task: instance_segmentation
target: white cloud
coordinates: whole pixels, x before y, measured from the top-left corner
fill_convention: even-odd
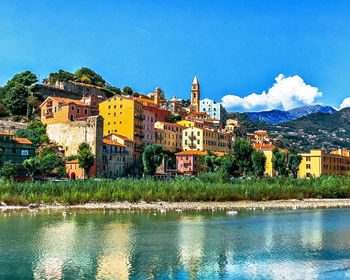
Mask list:
[[[340,106],[340,109],[347,108],[345,107],[350,107],[350,97],[348,97],[344,99]]]
[[[315,99],[322,96],[322,92],[319,91],[318,88],[305,84],[304,80],[300,76],[296,75],[291,77],[285,77],[282,73],[275,78],[276,82],[268,91],[267,94],[265,91],[260,94],[253,93],[242,98],[236,95],[227,95],[222,98],[223,106],[227,109],[233,109],[231,108],[246,110],[252,110],[254,109],[265,110],[277,108],[281,108],[288,110],[303,105],[309,105],[314,103]]]

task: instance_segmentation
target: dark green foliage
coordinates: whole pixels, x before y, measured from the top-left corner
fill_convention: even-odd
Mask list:
[[[48,138],[46,134],[46,125],[45,125],[39,121],[32,121],[28,126],[26,129],[18,129],[15,134],[15,137],[24,138],[28,138],[32,143],[36,144],[43,143],[48,141]]]
[[[155,144],[156,145],[151,145],[147,146],[142,155],[142,159],[144,167],[144,170],[145,174],[150,175],[154,175],[156,172],[157,167],[160,166],[164,156],[164,151],[161,145]]]
[[[237,138],[234,143],[232,149],[233,154],[236,161],[237,166],[238,166],[240,171],[246,174],[252,171],[252,156],[254,149],[251,145],[249,141],[239,138]]]
[[[13,180],[15,178],[17,171],[16,173],[16,168],[14,164],[10,162],[5,162],[2,167],[1,166],[0,173],[1,177],[5,179],[6,180]]]
[[[111,87],[107,87],[103,88],[103,90],[106,94],[107,98],[109,98],[115,95],[116,94],[121,95],[122,93],[120,89],[121,88],[115,87],[109,86]]]
[[[40,160],[38,158],[34,157],[32,158],[26,159],[23,163],[23,165],[26,169],[28,173],[30,178],[33,180],[33,176],[36,175],[34,174],[40,170]]]
[[[50,73],[49,78],[50,84],[53,85],[57,82],[55,81],[62,81],[60,82],[67,81],[74,81],[75,79],[74,74],[70,72],[65,71],[61,69],[58,72],[54,73]]]
[[[57,172],[56,172],[58,177],[61,178],[66,177],[67,175],[66,171],[65,166],[62,165],[57,168]]]
[[[77,155],[71,155],[67,157],[66,159],[67,163],[68,161],[72,161],[77,159]]]
[[[297,176],[299,169],[300,164],[302,160],[302,156],[299,155],[295,153],[290,153],[288,157],[288,168],[289,170],[292,174],[294,178],[297,178]]]
[[[132,87],[126,86],[123,88],[123,93],[126,95],[132,95],[133,94],[133,90],[130,88]]]
[[[276,147],[275,147],[272,152],[273,152],[272,162],[273,168],[276,172],[277,171],[279,176],[285,176],[288,174],[287,167],[287,157],[285,152],[281,151]]]
[[[181,120],[181,117],[179,116],[177,116],[173,114],[169,114],[166,119],[166,122],[173,123],[175,123]]]
[[[8,89],[7,94],[6,102],[6,106],[13,116],[14,115],[25,115],[27,111],[27,99],[29,95],[28,90],[24,85],[20,84],[15,84]]]
[[[160,99],[165,99],[166,97],[165,91],[163,89],[159,88],[159,93]]]
[[[52,154],[50,153],[40,157],[40,164],[39,169],[43,176],[45,176],[45,177],[53,173],[54,169],[58,168],[60,166],[64,166],[65,164],[64,160],[55,154]]]
[[[259,178],[261,178],[264,176],[265,170],[266,157],[262,151],[254,150],[253,154],[252,155],[252,164],[254,175]]]
[[[105,86],[106,81],[102,78],[103,77],[92,70],[86,67],[83,67],[79,69],[74,73],[76,81],[102,87]]]
[[[30,86],[35,83],[38,82],[37,76],[33,73],[30,71],[26,71],[15,75],[8,83],[8,85],[19,84],[21,84],[25,86]]]
[[[93,165],[94,165],[95,159],[94,155],[90,152],[90,149],[89,144],[85,143],[81,143],[79,146],[78,151],[78,156],[77,156],[79,164],[79,167],[83,168],[87,177],[89,177],[90,170]]]

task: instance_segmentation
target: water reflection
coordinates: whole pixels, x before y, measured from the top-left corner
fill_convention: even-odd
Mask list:
[[[224,213],[170,213],[153,215],[153,213],[137,214],[111,214],[99,212],[85,214],[69,215],[64,218],[61,213],[50,215],[0,217],[0,278],[17,279],[23,277],[38,279],[255,279],[307,279],[324,278],[333,279],[350,277],[350,209],[328,209],[326,210],[290,210],[242,212],[235,216],[229,216]]]

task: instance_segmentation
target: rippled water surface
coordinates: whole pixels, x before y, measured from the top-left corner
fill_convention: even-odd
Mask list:
[[[243,211],[234,216],[227,215],[223,212],[196,212],[156,214],[152,213],[135,214],[101,211],[62,215],[60,212],[52,213],[43,212],[36,215],[14,213],[0,216],[0,279],[197,279],[339,279],[350,278],[350,209],[318,209],[316,210],[285,210]]]

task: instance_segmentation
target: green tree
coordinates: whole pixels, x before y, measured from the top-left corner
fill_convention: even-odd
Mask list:
[[[57,82],[55,81],[62,81],[60,82],[67,81],[74,81],[75,79],[74,74],[70,72],[65,71],[61,69],[58,72],[54,73],[50,73],[49,78],[48,80],[51,85],[53,85]]]
[[[181,120],[181,117],[179,116],[177,116],[173,114],[169,114],[166,118],[166,122],[172,123],[176,123],[176,122]]]
[[[154,175],[156,172],[157,167],[161,165],[164,155],[164,151],[161,145],[155,144],[156,145],[151,145],[147,146],[142,155],[142,159],[144,167],[144,170],[145,174],[150,175]]]
[[[238,137],[235,141],[233,145],[232,150],[236,163],[240,171],[245,175],[250,172],[252,171],[252,156],[254,149],[250,143],[249,141],[242,139]]]
[[[6,180],[13,180],[16,176],[17,173],[15,165],[11,162],[5,162],[1,168],[0,171],[1,177],[5,179]]]
[[[292,174],[294,178],[297,178],[298,173],[300,164],[302,160],[302,156],[299,155],[295,153],[290,153],[288,157],[288,168],[289,170]]]
[[[234,127],[233,134],[234,132],[235,137],[242,137],[243,135],[243,131],[241,127]]]
[[[57,169],[57,176],[60,178],[66,177],[67,173],[66,172],[65,166],[59,166]]]
[[[75,80],[78,82],[82,82],[101,87],[105,86],[106,81],[102,78],[103,77],[94,71],[86,67],[83,67],[79,69],[74,73],[75,77]]]
[[[26,169],[28,173],[31,180],[34,180],[33,176],[36,175],[34,174],[40,170],[40,162],[38,158],[34,157],[32,158],[31,158],[24,160],[23,165]]]
[[[253,154],[252,155],[252,164],[254,175],[259,178],[262,178],[264,175],[265,171],[266,157],[262,151],[254,150]]]
[[[12,115],[25,115],[27,111],[27,99],[29,95],[28,90],[24,85],[20,84],[15,84],[9,88],[7,92],[6,105]]]
[[[16,74],[8,83],[9,84],[21,84],[25,86],[30,86],[35,83],[38,82],[37,76],[33,73],[30,71],[24,71],[24,72]]]
[[[116,94],[120,95],[122,94],[122,90],[121,92],[120,88],[111,86],[109,87],[107,87],[103,88],[103,90],[106,94],[107,98],[109,98],[115,95]]]
[[[39,169],[43,176],[46,177],[52,173],[53,173],[54,170],[60,166],[64,166],[65,164],[64,160],[60,157],[55,154],[50,153],[40,157],[40,164]]]
[[[126,95],[132,95],[133,94],[133,90],[130,88],[132,87],[126,86],[123,88],[123,93]]]
[[[159,88],[160,99],[165,99],[166,97],[165,91],[163,89]]]
[[[287,164],[286,155],[283,151],[279,151],[279,150],[276,146],[272,151],[273,155],[272,160],[272,165],[274,170],[276,170],[279,176],[285,176],[288,174],[287,169]]]
[[[81,143],[78,148],[78,159],[79,167],[83,168],[87,177],[89,177],[89,174],[91,169],[95,162],[95,158],[94,155],[90,152],[90,148],[89,144],[85,143]]]

